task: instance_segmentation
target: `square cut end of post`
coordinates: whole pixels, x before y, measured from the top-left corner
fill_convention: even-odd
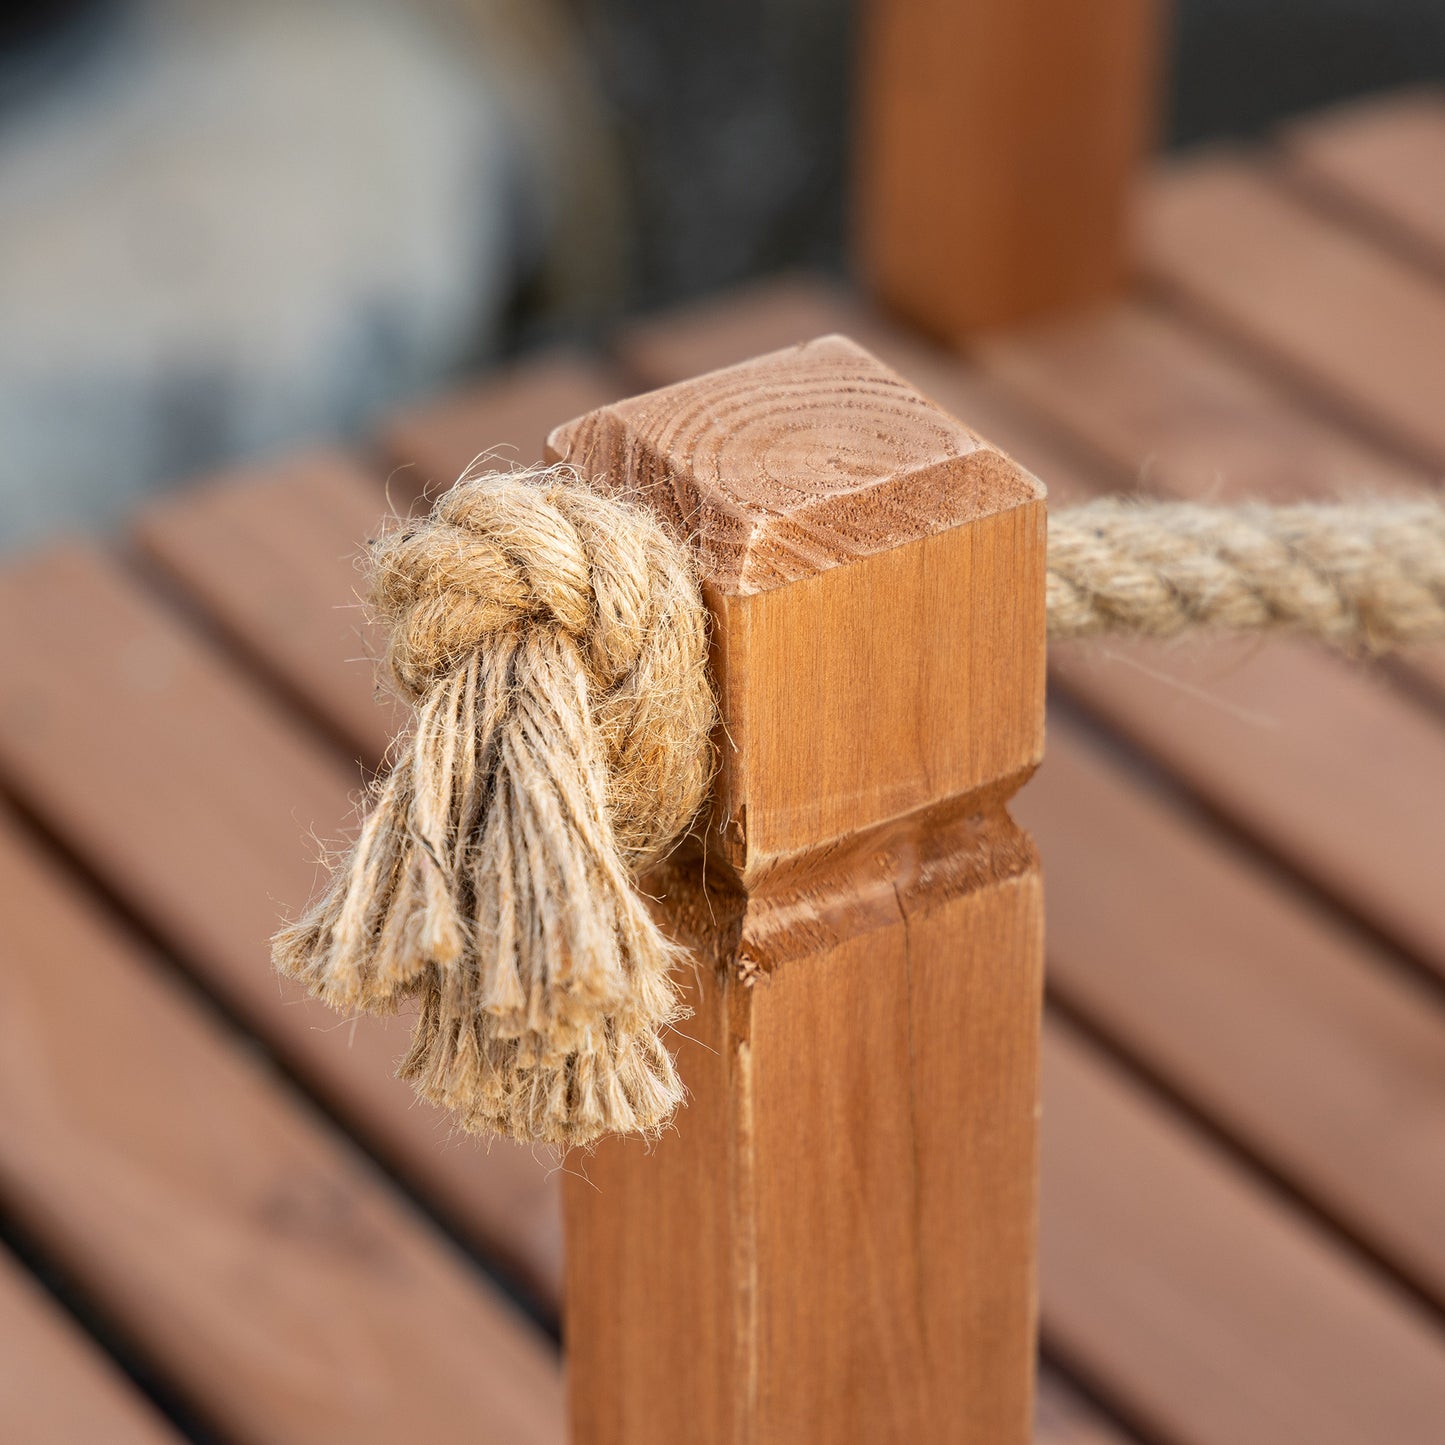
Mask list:
[[[834,334],[607,406],[555,429],[548,441],[549,458],[571,462],[598,485],[644,499],[679,536],[695,542],[705,583],[733,597],[763,592],[817,573],[1045,497],[1039,481],[851,340]]]

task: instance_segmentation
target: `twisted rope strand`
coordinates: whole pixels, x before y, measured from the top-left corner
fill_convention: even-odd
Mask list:
[[[372,549],[372,605],[389,632],[388,669],[417,715],[392,771],[379,783],[352,849],[308,914],[272,940],[276,967],[340,1010],[387,1012],[414,998],[420,1007],[411,1047],[399,1070],[423,1098],[451,1110],[465,1130],[580,1146],[610,1132],[655,1134],[677,1109],[683,1091],[663,1037],[681,1013],[671,974],[681,951],[661,933],[635,882],[689,827],[708,791],[715,706],[706,670],[706,616],[689,553],[641,509],[590,492],[568,468],[465,479],[439,501],[430,518],[384,536]],[[1239,631],[1293,628],[1350,648],[1373,649],[1445,637],[1445,509],[1430,501],[1228,508],[1104,499],[1051,516],[1047,576],[1048,635],[1055,640],[1113,633],[1168,637],[1203,626]]]
[[[1373,651],[1445,637],[1445,508],[1432,500],[1221,507],[1104,498],[1050,515],[1047,590],[1048,631],[1051,641],[1091,637],[1109,632],[1169,638],[1194,627],[1246,632],[1289,629],[1314,635],[1334,645]]]

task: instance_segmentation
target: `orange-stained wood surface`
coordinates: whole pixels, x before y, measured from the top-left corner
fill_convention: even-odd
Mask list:
[[[1033,1193],[1041,918],[1033,849],[1004,813],[1005,801],[1038,762],[1042,741],[1042,509],[1038,485],[850,342],[830,337],[591,414],[553,435],[551,449],[612,486],[639,492],[696,545],[715,628],[723,768],[706,837],[717,887],[702,897],[685,862],[658,878],[659,909],[703,946],[682,1072],[693,1099],[675,1131],[653,1146],[609,1141],[566,1187],[571,1403],[578,1442],[950,1439],[999,1445],[1028,1438],[1033,1368]]]
[[[6,967],[0,971],[0,1194],[28,1229],[230,1438],[262,1445],[306,1445],[326,1437],[391,1444],[406,1439],[557,1445],[563,1432],[561,1380],[547,1343],[352,1150],[329,1138],[314,1116],[104,923],[94,907],[35,858],[9,823],[0,817],[0,909],[6,921]]]
[[[1445,122],[1445,89],[1433,88],[1377,96],[1296,122],[1283,134],[1284,159],[1290,175],[1311,195],[1406,255],[1445,275]]]
[[[1210,1445],[1295,1441],[1312,1445],[1436,1445],[1445,1401],[1445,1343],[1433,1317],[1385,1283],[1218,1150],[1179,1127],[1179,1119],[1069,1029],[1053,1024],[1045,1046],[1045,1124],[1041,1271],[1048,1282],[1043,1321],[1045,1340],[1145,1426],[1146,1438]]]
[[[1127,272],[1127,204],[1135,174],[1153,135],[1161,8],[1152,0],[1097,0],[1078,6],[1034,0],[867,0],[861,9],[854,198],[854,241],[867,282],[894,309],[923,331],[956,340],[982,329],[1095,300],[1121,287]]]
[[[1445,409],[1440,404],[1439,340],[1445,333],[1445,290],[1434,277],[1377,246],[1354,228],[1332,222],[1273,184],[1260,166],[1229,154],[1204,157],[1161,174],[1148,189],[1140,218],[1140,262],[1150,282],[1210,325],[1247,344],[1298,387],[1336,409],[1341,416],[1437,473],[1445,463]]]
[[[212,479],[143,511],[133,532],[140,547],[222,628],[227,639],[270,672],[327,726],[336,730],[349,753],[369,766],[379,762],[407,715],[379,682],[376,665],[384,645],[367,624],[363,604],[366,543],[393,517],[370,470],[343,452],[310,452],[267,466]]]
[[[266,942],[281,916],[302,907],[318,875],[316,837],[336,839],[353,815],[361,777],[338,753],[325,748],[205,645],[203,640],[101,554],[77,546],[33,555],[0,572],[0,604],[13,624],[0,638],[0,778],[113,891],[390,1162],[403,1166],[462,1228],[508,1257],[508,1266],[538,1288],[552,1290],[561,1265],[554,1196],[538,1189],[540,1172],[526,1150],[498,1144],[489,1154],[449,1137],[445,1121],[417,1106],[409,1087],[391,1075],[406,1042],[406,1018],[344,1020],[275,979]]]
[[[593,412],[554,435],[553,448],[587,472],[646,498],[678,533],[693,541],[716,622],[714,673],[732,747],[721,748],[716,824],[730,864],[749,881],[756,869],[1025,771],[1037,762],[1042,695],[1039,657],[1016,654],[1017,637],[1041,622],[1043,509],[1039,483],[847,339],[830,337]],[[820,765],[847,781],[819,787]],[[1000,696],[1018,700],[1012,711],[997,708]],[[1028,573],[1014,559],[1032,554]]]
[[[7,1439],[19,1442],[105,1441],[109,1445],[175,1445],[180,1439],[84,1332],[44,1292],[7,1250],[0,1249],[0,1380],[0,1417]]]

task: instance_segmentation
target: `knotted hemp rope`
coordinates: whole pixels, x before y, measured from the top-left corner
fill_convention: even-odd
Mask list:
[[[708,793],[715,706],[706,671],[706,616],[689,552],[638,507],[594,493],[563,467],[464,480],[439,500],[430,518],[387,535],[372,547],[371,606],[389,631],[388,669],[417,716],[390,772],[378,785],[356,842],[309,913],[273,940],[276,967],[340,1010],[387,1012],[414,996],[421,1006],[411,1049],[398,1070],[424,1098],[451,1110],[464,1130],[579,1146],[610,1132],[656,1134],[683,1095],[664,1036],[681,1014],[671,971],[682,955],[655,924],[635,881],[686,832]],[[1292,627],[1339,645],[1371,649],[1445,636],[1445,509],[1432,501],[1224,508],[1104,499],[1051,516],[1047,584],[1049,635],[1056,640],[1112,633],[1165,636],[1202,626],[1242,631]]]
[[[421,1009],[410,1051],[398,1070],[422,1097],[451,1110],[464,1130],[563,1144],[585,1144],[608,1132],[655,1133],[681,1102],[682,1090],[662,1034],[680,1015],[671,972],[680,952],[659,930],[633,880],[683,835],[708,790],[715,705],[706,672],[706,616],[689,556],[640,508],[600,497],[560,469],[466,480],[441,498],[429,519],[386,536],[372,548],[371,603],[389,633],[389,673],[416,709],[415,727],[374,798],[353,850],[308,915],[272,940],[276,966],[338,1009],[386,1012],[415,994]]]

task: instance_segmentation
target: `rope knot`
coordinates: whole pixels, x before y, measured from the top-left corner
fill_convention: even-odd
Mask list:
[[[545,626],[567,634],[590,653],[594,669],[614,681],[635,665],[657,609],[653,583],[666,571],[638,528],[616,528],[616,504],[587,492],[567,469],[557,468],[551,476],[493,474],[461,484],[443,496],[428,522],[382,539],[373,547],[372,603],[391,636],[389,665],[402,692],[416,702],[436,679],[496,635]]]
[[[565,1144],[586,1144],[606,1131],[654,1132],[680,1102],[681,1088],[661,1036],[680,1011],[669,973],[678,952],[653,921],[633,881],[683,834],[707,792],[714,704],[706,673],[706,620],[689,556],[643,510],[589,491],[568,468],[466,478],[440,500],[426,521],[383,537],[371,549],[371,604],[389,632],[388,670],[417,711],[413,732],[380,786],[350,856],[312,912],[273,941],[277,966],[338,1008],[384,1011],[415,995],[422,1007],[411,1051],[400,1069],[424,1097],[454,1110],[464,1128]]]

